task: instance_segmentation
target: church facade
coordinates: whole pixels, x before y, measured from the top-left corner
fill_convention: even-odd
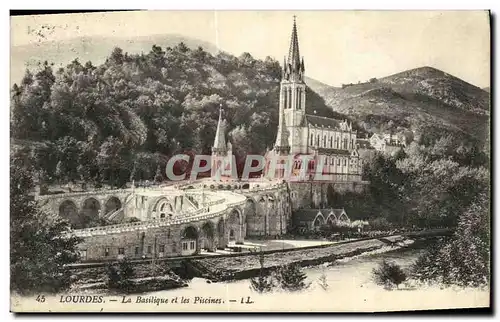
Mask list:
[[[265,173],[274,172],[274,175],[285,175],[285,171],[277,172],[273,166],[274,161],[283,157],[288,157],[294,160],[290,163],[292,176],[297,175],[305,168],[306,178],[302,179],[309,179],[314,173],[321,173],[323,180],[338,181],[361,181],[362,162],[357,149],[357,133],[348,121],[306,114],[307,100],[304,58],[300,56],[296,22],[294,20],[288,57],[284,59],[280,89],[279,110],[279,122],[276,141],[273,149],[266,154],[266,162]]]

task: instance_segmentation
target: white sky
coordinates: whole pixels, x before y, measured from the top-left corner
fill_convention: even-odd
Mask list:
[[[245,51],[260,59],[268,55],[281,61],[288,51],[293,15],[297,16],[300,51],[305,60],[307,76],[337,87],[342,83],[365,81],[372,77],[381,77],[416,67],[431,66],[452,74],[480,87],[489,86],[490,72],[490,40],[488,15],[485,11],[289,11],[143,11],[131,12],[73,14],[15,17],[11,18],[11,45],[16,46],[40,41],[59,40],[84,36],[130,37],[160,34],[178,34],[214,43],[222,50],[238,55]],[[45,38],[41,39],[32,30],[42,30]],[[41,29],[45,24],[52,29]]]

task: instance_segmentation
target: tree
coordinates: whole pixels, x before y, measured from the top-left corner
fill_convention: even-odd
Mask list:
[[[259,276],[256,278],[252,278],[250,281],[251,285],[250,286],[251,289],[259,293],[271,292],[274,287],[274,283],[272,279],[272,277],[268,276],[265,275],[264,268],[264,253],[261,251],[259,254],[259,259],[260,267]]]
[[[276,278],[281,288],[287,291],[299,291],[308,288],[310,285],[310,283],[305,283],[307,276],[302,269],[298,264],[293,263],[287,265],[281,266],[278,270]]]
[[[78,261],[77,244],[82,241],[69,233],[68,222],[55,218],[37,208],[36,203],[29,194],[33,190],[32,172],[11,159],[10,177],[10,258],[11,290],[26,295],[41,292],[55,293],[67,289],[71,282],[69,269],[65,265]]]
[[[400,266],[393,262],[390,262],[384,259],[377,268],[374,268],[372,273],[376,284],[383,285],[387,287],[391,287],[394,285],[399,288],[400,284],[407,280],[407,275]]]
[[[450,239],[445,242],[432,247],[417,260],[413,267],[413,271],[416,278],[422,281],[475,287],[486,285],[490,282],[490,212],[488,195],[484,194],[478,197],[476,201],[461,214],[459,220],[456,231]]]

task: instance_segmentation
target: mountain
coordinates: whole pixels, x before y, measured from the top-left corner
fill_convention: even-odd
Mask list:
[[[378,79],[374,77],[365,83],[355,84],[343,84],[341,88],[329,86],[311,79],[305,80],[310,88],[320,95],[328,106],[338,113],[347,114],[361,128],[370,132],[411,130],[417,132],[422,132],[431,127],[464,133],[482,141],[486,139],[488,132],[487,125],[490,107],[489,93],[456,77],[434,68],[428,67],[421,67]]]
[[[150,51],[153,45],[157,45],[163,47],[172,47],[182,42],[188,47],[193,49],[199,46],[203,47],[205,51],[212,53],[217,51],[216,47],[211,43],[196,39],[174,34],[169,34],[165,35],[156,35],[130,38],[108,37],[95,36],[89,37],[81,37],[58,41],[43,42],[11,47],[11,85],[20,81],[25,73],[26,68],[33,69],[46,60],[50,63],[54,63],[55,68],[64,67],[76,58],[82,63],[90,61],[95,65],[101,64],[109,55],[114,47],[120,47],[123,51],[131,54],[146,53]]]

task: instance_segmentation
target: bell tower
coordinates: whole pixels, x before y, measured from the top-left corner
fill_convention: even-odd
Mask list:
[[[297,153],[306,153],[307,145],[307,133],[303,133],[305,128],[305,113],[306,85],[304,81],[304,74],[305,70],[304,63],[304,59],[300,57],[299,46],[297,31],[296,20],[294,15],[293,25],[288,57],[285,57],[282,72],[282,78],[280,86],[279,115],[284,118],[284,126],[288,129],[290,152],[294,154]]]

